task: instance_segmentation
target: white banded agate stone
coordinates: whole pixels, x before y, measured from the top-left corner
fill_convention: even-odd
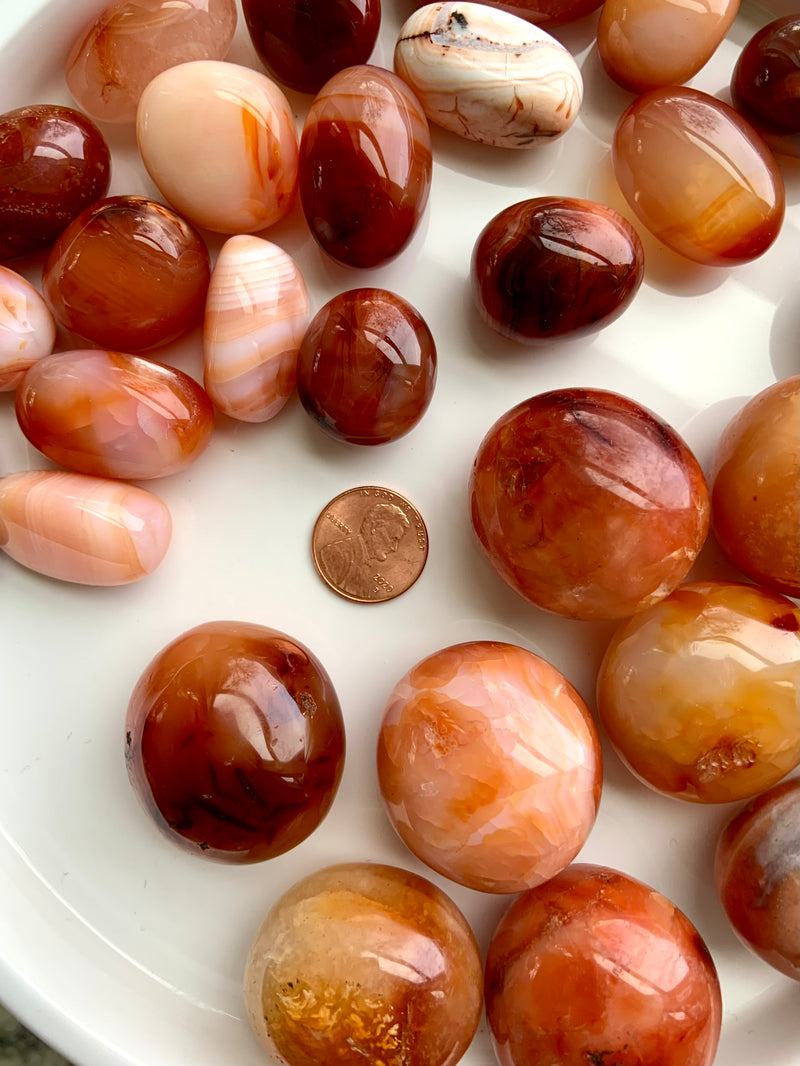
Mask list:
[[[284,406],[295,387],[298,352],[309,321],[309,298],[303,277],[292,257],[277,245],[253,235],[237,235],[229,239],[221,248],[213,270],[207,296],[203,330],[204,385],[215,407],[227,416],[246,422],[264,422],[275,416]]]
[[[170,543],[172,526],[170,514],[165,504],[154,494],[120,481],[55,470],[39,470],[11,474],[0,478],[0,549],[20,564],[43,575],[74,583],[98,586],[113,586],[134,582],[151,573],[162,561]]]
[[[394,70],[414,91],[430,121],[466,139],[500,147],[529,149],[562,136],[573,125],[582,104],[583,86],[580,70],[570,53],[548,33],[516,16],[481,3],[431,3],[417,10],[402,26],[394,53]]]

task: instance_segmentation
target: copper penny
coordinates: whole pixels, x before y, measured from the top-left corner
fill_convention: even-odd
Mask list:
[[[331,589],[348,600],[361,603],[383,602],[397,597],[413,585],[423,570],[428,554],[427,530],[420,514],[408,500],[388,489],[376,486],[360,486],[348,490],[335,497],[321,512],[315,524],[312,536],[312,557],[319,575]]]

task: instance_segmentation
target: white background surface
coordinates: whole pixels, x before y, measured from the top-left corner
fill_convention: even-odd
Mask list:
[[[468,891],[435,876],[407,853],[382,813],[374,773],[374,745],[385,698],[412,663],[447,643],[495,637],[527,646],[560,667],[592,706],[596,668],[613,626],[565,621],[532,608],[504,586],[481,558],[469,527],[466,488],[474,453],[494,420],[520,399],[569,384],[611,388],[645,404],[683,433],[707,471],[716,440],[729,419],[754,392],[797,370],[798,171],[796,162],[782,161],[789,211],[778,242],[757,262],[727,271],[690,264],[659,245],[633,218],[614,183],[609,148],[616,120],[632,98],[604,75],[593,41],[597,15],[553,32],[576,56],[586,84],[583,111],[564,139],[535,151],[514,153],[469,144],[434,128],[434,180],[428,210],[415,239],[396,261],[372,272],[348,271],[323,258],[298,210],[265,234],[296,257],[311,292],[312,313],[337,292],[367,283],[397,291],[422,311],[438,343],[439,375],[434,401],[421,424],[401,442],[362,450],[329,440],[294,400],[275,421],[254,427],[219,419],[215,441],[198,463],[183,474],[149,484],[172,510],[175,530],[171,549],[158,572],[134,587],[93,590],[43,579],[0,557],[0,999],[80,1066],[253,1066],[266,1060],[246,1022],[240,986],[248,946],[272,901],[299,877],[334,861],[383,860],[430,876],[463,907],[484,952],[493,927],[510,900]],[[161,647],[185,629],[216,617],[253,621],[279,628],[307,645],[323,662],[337,687],[346,721],[349,748],[342,786],[324,826],[290,854],[248,868],[220,866],[184,853],[156,832],[129,787],[123,761],[123,724],[128,697],[141,670]],[[483,226],[500,208],[544,193],[598,199],[629,215],[642,236],[647,258],[645,283],[627,313],[596,337],[526,350],[489,333],[472,309],[467,278],[472,245]],[[798,1061],[797,986],[749,954],[731,933],[712,888],[712,854],[718,831],[739,805],[703,809],[656,795],[634,780],[605,745],[605,786],[597,824],[579,859],[612,865],[659,888],[691,917],[711,949],[720,973],[725,1010],[718,1066],[788,1066]],[[365,606],[345,602],[322,585],[312,566],[308,542],[317,512],[337,493],[364,482],[384,485],[407,496],[422,511],[431,539],[427,567],[414,588],[392,603]],[[0,112],[34,102],[71,103],[63,81],[63,61],[73,37],[102,0],[0,0]],[[692,84],[724,99],[738,51],[772,15],[752,5],[741,11],[724,44]],[[138,161],[130,129],[105,127],[114,158],[111,194],[140,193],[159,198]],[[16,429],[11,396],[0,396],[0,474],[47,465]],[[393,45],[412,0],[384,0],[383,27],[372,61],[390,68]],[[163,356],[200,378],[200,348],[196,332]],[[710,542],[692,576],[734,576]],[[493,1052],[483,1023],[463,1066],[492,1066]],[[230,59],[259,68],[242,20]],[[289,93],[300,127],[310,97]],[[24,272],[36,282],[38,260],[28,259]]]

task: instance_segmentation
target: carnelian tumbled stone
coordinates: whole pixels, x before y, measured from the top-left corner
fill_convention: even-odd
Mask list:
[[[797,711],[800,686],[800,612],[789,598],[753,585],[713,581],[684,584],[661,602],[624,623],[609,642],[597,679],[597,707],[610,741],[628,767],[645,785],[676,798],[704,804],[744,800],[772,786],[800,762],[800,722]]]
[[[618,183],[629,204],[646,227],[665,244],[687,258],[707,265],[728,266],[749,261],[763,254],[774,241],[783,223],[785,200],[784,182],[770,149],[748,123],[731,107],[703,92],[685,87],[669,87],[648,91],[636,99],[620,117],[613,140],[613,163]]]
[[[235,863],[255,862],[277,856],[296,846],[318,827],[333,802],[343,768],[345,741],[341,710],[332,682],[318,659],[305,647],[280,631],[244,622],[219,621],[202,624],[173,640],[148,665],[134,688],[127,711],[125,751],[129,777],[137,796],[163,833],[189,851],[213,859]]]
[[[245,998],[252,1027],[273,1060],[291,1066],[455,1066],[471,1042],[481,1016],[483,978],[479,950],[466,920],[451,899],[430,881],[399,868],[374,863],[350,863],[327,867],[299,881],[273,905],[255,937],[245,967]]]
[[[392,72],[370,65],[357,65],[335,74],[320,90],[307,113],[300,144],[298,183],[303,212],[314,237],[325,252],[346,266],[373,268],[397,256],[406,246],[421,220],[430,192],[432,160],[428,122],[421,105],[407,85]]]
[[[380,27],[381,15],[381,0],[242,0],[242,9],[253,46],[272,77],[295,90],[315,94],[329,78],[346,67],[366,63],[370,57]]]
[[[544,393],[523,402],[499,418],[478,449],[470,481],[472,525],[483,549],[498,574],[522,596],[545,609],[576,619],[623,618],[661,600],[683,580],[707,537],[710,504],[704,475],[693,453],[675,430],[630,398],[602,390],[573,388]]]
[[[800,388],[800,375],[773,384],[752,398],[728,423],[717,445],[711,471],[712,528],[719,544],[730,560],[750,578],[775,590],[795,597],[800,596]]]
[[[715,884],[722,905],[734,931],[746,946],[779,971],[800,981],[800,780],[793,778],[779,784],[752,800],[728,822],[719,838],[715,855]]]
[[[484,320],[499,333],[524,343],[585,334],[602,328],[622,314],[638,290],[644,274],[644,255],[639,236],[627,220],[602,204],[573,198],[541,197],[511,205],[495,215],[477,238],[472,257],[471,278],[473,297]]]
[[[338,294],[320,309],[308,327],[300,348],[297,370],[297,388],[302,405],[326,432],[338,439],[361,445],[377,445],[398,439],[411,430],[427,409],[433,394],[437,366],[435,342],[424,319],[413,306],[397,294],[379,288],[361,288]]]
[[[800,134],[800,18],[796,13],[774,20],[754,35],[744,48],[735,66],[730,85],[733,104],[759,131],[768,134]]]
[[[16,415],[21,429],[31,443],[53,461],[78,472],[97,476],[142,480],[173,474],[194,462],[209,444],[214,426],[213,405],[201,386],[184,372],[136,356],[100,350],[79,350],[53,354],[39,360],[27,373],[16,393]]]
[[[546,883],[521,895],[508,909],[496,929],[488,951],[485,977],[487,1017],[499,1066],[712,1066],[719,1040],[722,1008],[719,981],[711,955],[694,925],[671,901],[649,886],[617,870],[590,864],[574,864]]]
[[[71,108],[49,104],[37,104],[13,110],[0,116],[0,261],[48,247],[79,213],[106,194],[110,178],[110,153],[102,134],[86,116]]]
[[[512,894],[539,884],[567,866],[584,844],[594,823],[600,798],[602,770],[599,742],[591,715],[577,691],[555,667],[526,649],[502,642],[475,641],[441,649],[414,666],[394,687],[384,711],[377,748],[378,777],[384,805],[398,835],[417,857],[441,874],[474,890]]]
[[[186,221],[166,206],[139,196],[116,196],[98,202],[73,220],[52,248],[45,263],[42,280],[43,294],[60,325],[109,350],[136,352],[164,345],[174,340],[201,319],[210,276],[209,252],[202,238]]]

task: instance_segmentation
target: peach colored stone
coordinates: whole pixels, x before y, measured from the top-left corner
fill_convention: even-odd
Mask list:
[[[377,761],[381,793],[392,824],[412,852],[439,873],[473,889],[501,893],[519,892],[551,877],[575,858],[593,826],[600,795],[602,775],[599,744],[592,718],[578,693],[555,667],[525,649],[501,642],[477,641],[444,648],[420,662],[395,686],[386,706],[379,735]]]
[[[0,393],[14,390],[30,367],[38,360],[52,351],[56,335],[56,323],[43,298],[26,279],[11,269],[0,266]]]

